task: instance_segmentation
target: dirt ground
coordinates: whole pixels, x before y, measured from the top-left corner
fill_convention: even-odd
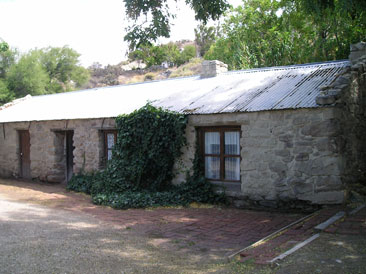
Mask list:
[[[288,257],[284,262],[281,262],[276,273],[357,273],[366,273],[366,235],[346,235],[328,234],[324,233],[318,239],[301,249],[293,255]]]
[[[321,273],[326,274],[345,273],[349,274],[354,273],[361,274],[366,273],[366,235],[346,235],[326,234],[321,234],[319,238],[287,257],[283,260],[272,266],[267,265],[263,266],[254,264],[251,260],[244,263],[236,262],[232,262],[227,265],[233,273],[256,273],[260,274],[275,273],[281,274],[304,273]]]
[[[215,208],[181,209],[162,209],[119,211],[93,205],[87,195],[67,192],[61,187],[51,185],[0,179],[0,273],[366,273],[366,235],[347,235],[322,233],[318,239],[274,266],[254,264],[252,260],[241,263],[236,261],[228,262],[224,260],[226,252],[222,252],[202,249],[209,241],[205,239],[200,241],[202,235],[194,230],[217,227],[209,233],[218,239],[213,240],[215,249],[222,246],[224,250],[231,250],[232,244],[225,245],[225,235],[241,238],[240,233],[214,223],[217,215],[222,222],[228,219],[239,220],[232,223],[242,227],[243,218],[261,228],[262,232],[270,233],[272,227],[267,224],[282,225],[289,222],[298,216]],[[253,227],[249,226],[245,234],[252,241],[262,234],[251,234]],[[209,219],[198,216],[213,214]],[[190,235],[194,238],[182,238],[183,234]],[[282,222],[271,222],[280,218]]]
[[[299,214],[290,214],[273,212],[242,210],[231,208],[226,208],[204,205],[187,208],[178,207],[166,208],[115,210],[108,207],[98,206],[92,204],[88,195],[66,191],[64,186],[39,183],[9,180],[2,180],[3,184],[0,184],[0,195],[12,200],[46,206],[50,208],[65,210],[93,217],[109,225],[130,230],[141,236],[150,238],[152,244],[168,252],[173,251],[182,253],[187,252],[203,255],[207,258],[216,259],[221,259],[287,225],[303,216]]]
[[[137,235],[132,231],[119,229],[105,224],[91,217],[61,210],[6,200],[2,198],[0,202],[0,273],[137,273],[203,273],[207,271],[223,269],[202,258],[185,253],[177,255],[173,253],[167,253],[153,246],[148,238]]]

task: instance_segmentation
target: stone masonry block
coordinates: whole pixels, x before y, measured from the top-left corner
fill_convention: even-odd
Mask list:
[[[340,204],[344,202],[345,200],[345,191],[341,190],[339,191],[331,191],[314,193],[310,195],[309,194],[303,195],[298,196],[297,198],[303,200],[311,201],[314,204]]]
[[[341,190],[343,186],[341,179],[339,176],[318,176],[316,177],[315,178],[315,191],[317,192],[328,191]]]
[[[318,123],[314,123],[306,126],[300,131],[304,135],[309,135],[315,137],[333,136],[337,136],[340,132],[340,124],[338,120],[334,119],[330,119],[330,120],[323,121]]]
[[[309,159],[309,154],[307,153],[298,153],[300,154],[296,155],[295,160],[298,161],[308,161]]]

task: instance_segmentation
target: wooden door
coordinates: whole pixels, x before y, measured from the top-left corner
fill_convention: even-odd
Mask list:
[[[30,167],[30,136],[29,131],[25,130],[21,130],[23,131],[19,131],[19,147],[20,157],[19,155],[20,161],[20,176],[23,178],[29,179],[31,178]]]
[[[65,132],[66,146],[66,181],[68,182],[71,178],[73,174],[73,148],[74,150],[73,143],[73,131],[67,131]]]

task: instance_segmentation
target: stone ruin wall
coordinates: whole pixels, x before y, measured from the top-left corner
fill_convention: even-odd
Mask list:
[[[114,119],[107,119],[74,120],[56,121],[47,121],[8,123],[1,124],[0,149],[0,176],[5,177],[19,177],[20,171],[19,146],[19,139],[18,130],[29,130],[30,134],[30,166],[32,178],[50,182],[61,182],[65,180],[66,161],[65,158],[65,136],[62,132],[68,130],[73,130],[73,144],[74,148],[73,152],[74,160],[73,173],[88,172],[100,169],[102,164],[103,148],[103,143],[102,130],[110,129],[115,127]]]

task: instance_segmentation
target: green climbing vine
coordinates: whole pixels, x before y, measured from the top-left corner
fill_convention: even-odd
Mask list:
[[[173,166],[182,154],[181,148],[186,145],[185,132],[187,121],[187,116],[179,113],[168,111],[148,104],[128,115],[121,115],[116,118],[116,126],[118,131],[117,140],[113,150],[113,156],[104,170],[90,174],[75,174],[68,184],[68,189],[93,195],[92,199],[95,204],[107,205],[118,209],[135,208],[141,208],[154,206],[187,205],[192,202],[215,203],[224,201],[223,197],[214,193],[211,185],[203,176],[199,158],[198,147],[194,162],[193,175],[187,174],[186,182],[174,187],[171,182],[174,177]]]

